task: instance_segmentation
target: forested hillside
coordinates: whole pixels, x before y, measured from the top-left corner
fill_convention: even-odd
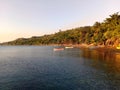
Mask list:
[[[104,21],[100,23],[101,22],[94,22],[96,23],[92,26],[88,26],[80,27],[64,31],[60,30],[58,30],[60,31],[54,34],[47,35],[36,37],[36,36],[29,38],[20,38],[10,42],[2,43],[2,45],[42,45],[59,44],[83,44],[81,43],[90,44],[100,45],[113,46],[117,46],[120,42],[120,17],[119,13],[115,13],[112,15],[110,15],[110,17],[105,19]]]

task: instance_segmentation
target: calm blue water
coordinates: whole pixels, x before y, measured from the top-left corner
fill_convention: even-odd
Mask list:
[[[70,49],[66,49],[63,51],[56,51],[58,52],[53,51],[53,46],[0,46],[0,90],[120,90],[120,54],[118,53],[113,53],[103,52],[101,53],[94,50],[89,50],[87,49],[83,50],[76,48]]]

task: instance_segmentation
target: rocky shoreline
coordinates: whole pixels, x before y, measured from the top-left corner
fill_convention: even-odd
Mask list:
[[[120,53],[120,49],[116,49],[116,47],[110,46],[101,45],[97,45],[89,44],[91,45],[85,44],[74,44],[76,45],[68,44],[64,44],[62,45],[66,47],[67,46],[71,46],[76,48],[85,49],[96,50],[100,52],[107,52],[105,53],[110,52]]]

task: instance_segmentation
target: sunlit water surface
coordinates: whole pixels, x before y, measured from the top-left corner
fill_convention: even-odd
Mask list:
[[[95,50],[85,49],[74,48],[72,49],[66,49],[62,51],[53,51],[54,46],[0,46],[0,90],[120,90],[120,53],[110,52],[99,52]]]

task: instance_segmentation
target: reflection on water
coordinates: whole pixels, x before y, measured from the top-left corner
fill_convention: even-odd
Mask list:
[[[120,59],[120,53],[118,52],[116,52],[112,50],[98,50],[92,49],[94,50],[86,49],[82,49],[83,53],[82,56],[87,57],[85,58],[90,58],[96,60],[94,59],[99,60],[104,60],[106,61],[111,60],[115,60],[116,61]]]
[[[83,60],[85,61],[85,65],[88,66],[95,68],[96,70],[100,70],[104,72],[106,76],[106,78],[105,78],[109,83],[110,87],[111,85],[111,90],[120,90],[120,53],[115,52],[112,50],[94,50],[86,49],[82,49],[82,54],[80,55],[88,60]]]
[[[91,60],[89,61],[91,61],[93,66],[99,67],[99,65],[102,65],[104,67],[110,67],[110,69],[111,71],[114,67],[114,71],[120,71],[120,53],[111,52],[110,50],[106,51],[98,52],[100,51],[94,50],[85,49],[84,51],[83,49],[81,56],[87,58]]]

